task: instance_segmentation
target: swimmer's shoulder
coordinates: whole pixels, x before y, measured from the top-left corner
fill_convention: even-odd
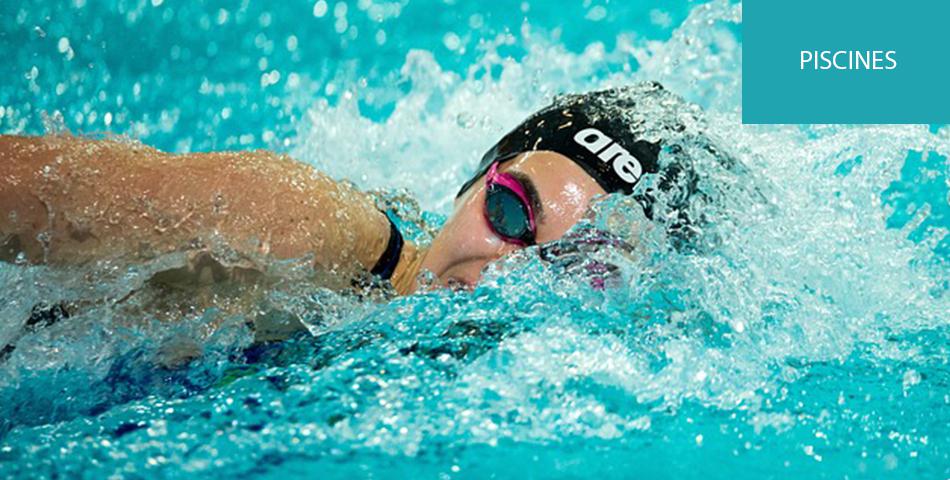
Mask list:
[[[17,168],[34,167],[38,164],[49,164],[54,163],[62,168],[68,168],[74,164],[103,163],[116,160],[126,160],[167,156],[158,150],[133,139],[118,137],[95,139],[68,133],[59,133],[41,136],[19,135],[0,135],[0,168],[5,174]]]

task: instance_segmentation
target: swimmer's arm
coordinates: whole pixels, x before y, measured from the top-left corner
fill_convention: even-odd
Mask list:
[[[213,244],[222,242],[244,259],[310,259],[314,265],[346,274],[357,268],[370,269],[384,250],[389,236],[388,222],[369,197],[349,185],[336,182],[306,165],[267,151],[206,153],[172,155],[133,142],[97,141],[68,136],[36,137],[0,136],[0,260],[14,261],[18,257],[32,263],[77,264],[104,259],[140,261],[170,252],[212,249]]]

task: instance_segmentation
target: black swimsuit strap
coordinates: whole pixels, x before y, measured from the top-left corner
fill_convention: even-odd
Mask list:
[[[397,227],[387,215],[390,225],[390,236],[385,250],[371,271],[371,273],[380,277],[385,280],[390,280],[399,261],[403,245],[403,238]]]

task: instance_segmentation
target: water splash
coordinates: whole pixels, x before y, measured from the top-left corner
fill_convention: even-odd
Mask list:
[[[379,304],[306,289],[276,288],[270,296],[279,311],[299,318],[313,333],[280,344],[247,348],[250,337],[237,318],[200,338],[206,354],[186,365],[157,371],[142,352],[161,343],[114,337],[109,309],[79,325],[63,322],[23,338],[39,346],[3,365],[5,435],[0,440],[0,473],[11,476],[46,473],[195,475],[281,475],[319,471],[343,478],[379,470],[394,475],[512,475],[530,470],[540,476],[707,477],[712,463],[723,476],[844,476],[899,477],[917,473],[946,475],[950,456],[947,431],[948,279],[947,254],[948,129],[919,126],[742,126],[739,121],[741,5],[717,2],[696,7],[665,43],[620,37],[611,51],[598,43],[576,53],[527,29],[520,61],[498,53],[508,39],[487,46],[469,71],[445,70],[428,51],[411,52],[401,70],[405,91],[388,117],[375,119],[362,115],[356,95],[314,105],[299,125],[293,153],[316,166],[368,188],[404,188],[419,200],[420,212],[398,194],[380,194],[381,203],[395,204],[424,239],[423,210],[437,219],[449,211],[455,187],[475,168],[475,159],[494,139],[555,94],[656,79],[706,110],[698,127],[746,167],[740,172],[716,167],[704,145],[683,138],[682,147],[697,163],[699,187],[716,201],[703,203],[705,249],[680,249],[626,197],[607,197],[587,220],[639,246],[633,253],[606,250],[597,259],[616,266],[621,285],[596,289],[583,277],[561,274],[543,261],[536,248],[523,250],[491,265],[473,293],[431,290]],[[42,268],[3,267],[14,307],[3,332],[14,331],[37,301],[89,296],[76,280],[74,295]],[[661,210],[698,206],[660,197]],[[47,392],[70,385],[68,406]],[[137,333],[155,339],[169,334],[167,325]],[[207,323],[199,316],[179,327],[192,333]]]

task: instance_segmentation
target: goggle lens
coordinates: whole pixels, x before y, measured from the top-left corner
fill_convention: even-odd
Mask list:
[[[534,243],[528,208],[516,193],[503,185],[492,184],[487,188],[486,199],[486,216],[493,230],[507,240],[514,240],[520,243],[529,244]]]

